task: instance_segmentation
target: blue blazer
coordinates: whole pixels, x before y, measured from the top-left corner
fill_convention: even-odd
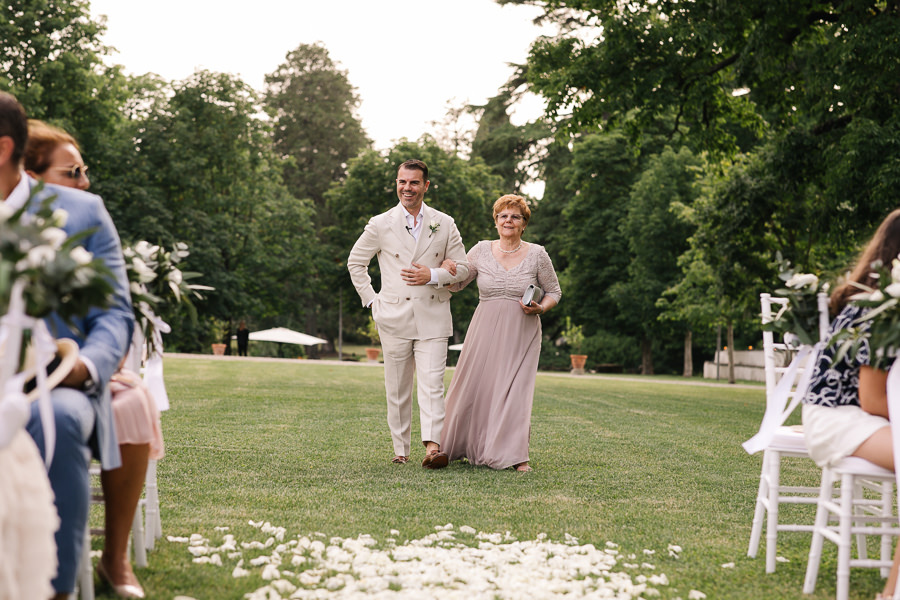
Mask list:
[[[92,308],[86,316],[73,320],[78,329],[72,329],[56,313],[45,319],[52,335],[74,339],[78,343],[80,355],[88,358],[97,368],[98,384],[88,396],[96,414],[94,441],[93,445],[104,470],[116,468],[122,464],[113,419],[108,383],[128,349],[132,338],[134,323],[130,292],[120,240],[116,229],[100,197],[81,190],[49,184],[31,202],[27,212],[37,211],[41,201],[51,195],[57,196],[51,206],[67,211],[68,217],[64,229],[68,236],[89,229],[94,229],[93,233],[82,240],[82,246],[96,258],[101,258],[113,274],[113,295],[110,299],[110,306],[105,309]],[[29,179],[30,189],[38,184],[35,180]]]

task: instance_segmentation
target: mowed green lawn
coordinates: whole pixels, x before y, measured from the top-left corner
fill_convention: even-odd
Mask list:
[[[441,525],[470,526],[481,532],[508,532],[520,540],[535,540],[540,533],[562,542],[567,534],[603,549],[609,541],[668,577],[669,585],[658,587],[662,598],[688,598],[690,590],[700,590],[709,598],[800,598],[810,535],[781,533],[778,554],[786,559],[773,575],[764,573],[764,544],[755,560],[746,555],[762,456],[748,456],[739,445],[756,431],[764,408],[764,389],[681,385],[662,380],[538,375],[530,440],[532,473],[500,472],[457,462],[438,472],[420,468],[423,449],[415,445],[409,465],[390,464],[393,453],[387,428],[381,367],[321,361],[284,361],[167,357],[165,368],[172,409],[162,415],[167,456],[158,464],[164,538],[149,555],[150,567],[136,571],[151,598],[236,599],[265,585],[258,568],[245,578],[232,578],[233,559],[222,567],[193,563],[184,543],[166,541],[166,537],[199,534],[219,545],[225,527],[240,542],[267,538],[248,521],[266,521],[286,529],[286,539],[316,533],[347,538],[370,533],[380,544],[396,530],[398,543],[423,538]],[[876,570],[852,570],[850,598],[872,598],[883,584]],[[809,598],[834,597],[835,547],[827,542],[816,594]],[[816,484],[819,473],[811,461],[789,461],[782,476]],[[788,507],[787,515],[812,520],[808,507]],[[681,545],[680,557],[668,556],[669,544]],[[418,439],[418,415],[414,406],[413,441]],[[99,597],[113,597],[101,587]]]

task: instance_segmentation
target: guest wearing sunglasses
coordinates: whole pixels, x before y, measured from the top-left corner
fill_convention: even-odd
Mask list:
[[[46,183],[86,190],[90,187],[90,181],[87,174],[88,168],[84,163],[77,143],[72,136],[60,129],[48,125],[38,120],[29,120],[29,138],[26,146],[25,163],[26,173],[35,179],[42,180]]]
[[[505,194],[494,203],[493,216],[499,239],[479,241],[467,254],[468,274],[464,280],[450,287],[450,291],[458,291],[475,279],[479,289],[479,302],[469,327],[461,355],[447,394],[445,424],[441,438],[441,446],[451,460],[465,458],[471,463],[498,469],[513,467],[520,472],[532,471],[529,461],[530,422],[536,375],[541,346],[541,315],[556,306],[561,296],[561,290],[550,258],[542,246],[521,240],[532,212],[523,197]],[[532,284],[542,288],[544,297],[526,304],[522,301],[524,292]],[[452,273],[453,264],[444,266]]]
[[[159,425],[159,412],[148,391],[139,385],[139,380],[134,374],[123,370],[121,363],[109,384],[114,425],[122,462],[122,467],[111,469],[104,467],[100,475],[105,501],[105,533],[103,554],[97,566],[99,576],[111,585],[118,596],[128,598],[143,598],[144,594],[128,559],[128,540],[134,515],[141,495],[149,458],[158,459],[162,457],[162,438]],[[29,120],[24,162],[26,173],[35,179],[60,186],[88,190],[90,183],[78,144],[67,132],[37,120]]]

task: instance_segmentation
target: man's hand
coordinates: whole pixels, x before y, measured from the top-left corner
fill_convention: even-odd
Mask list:
[[[89,371],[84,363],[79,359],[65,378],[60,382],[60,386],[78,389],[82,389],[86,381],[89,379],[90,375]]]
[[[456,276],[456,269],[457,265],[453,260],[449,259],[445,259],[441,265],[440,268],[444,269],[449,272],[451,276]]]
[[[410,286],[417,285],[426,285],[431,279],[431,269],[422,265],[413,262],[411,268],[402,269],[401,274],[402,279]]]

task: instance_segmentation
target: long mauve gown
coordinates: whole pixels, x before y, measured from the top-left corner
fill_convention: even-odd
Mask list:
[[[476,278],[479,291],[479,302],[465,338],[463,349],[446,397],[446,414],[441,439],[441,449],[453,460],[465,457],[473,464],[503,469],[529,460],[528,447],[535,380],[541,345],[541,324],[539,315],[526,315],[518,303],[528,285],[535,284],[542,288],[545,294],[560,301],[561,289],[551,261],[543,246],[528,243],[526,259],[508,271],[497,262],[491,251],[491,241],[481,241],[468,252],[469,277],[450,288],[456,292]]]

